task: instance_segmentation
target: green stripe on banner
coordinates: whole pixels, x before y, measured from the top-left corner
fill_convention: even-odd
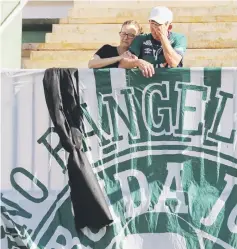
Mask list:
[[[123,156],[128,155],[134,152],[145,151],[153,151],[151,150],[158,151],[167,150],[172,151],[173,149],[174,153],[174,154],[178,152],[176,151],[191,151],[205,153],[206,155],[210,155],[222,158],[222,159],[227,160],[232,163],[235,164],[237,164],[237,159],[228,155],[222,154],[224,153],[219,153],[219,152],[201,148],[196,147],[192,146],[189,147],[180,145],[162,145],[160,146],[139,146],[130,148],[121,152],[117,154],[113,154],[108,157],[103,159],[103,161],[99,161],[94,164],[95,167],[97,167],[104,164],[109,162],[116,158],[118,159],[118,158]]]
[[[204,68],[204,84],[207,86],[214,87],[212,88],[217,88],[221,86],[221,68]],[[214,96],[213,94],[212,96]]]
[[[38,225],[33,234],[31,237],[32,241],[34,241],[37,236],[39,232],[42,228],[43,226],[49,218],[52,214],[53,216],[53,212],[55,212],[57,204],[58,205],[59,205],[58,203],[60,199],[61,199],[66,196],[65,195],[69,189],[69,185],[66,185],[62,191],[58,194],[56,199],[55,200],[52,204],[44,217]]]
[[[96,85],[96,89],[97,95],[104,94],[111,94],[112,92],[111,82],[110,73],[110,69],[102,69],[104,70],[98,69],[93,69],[94,73]]]

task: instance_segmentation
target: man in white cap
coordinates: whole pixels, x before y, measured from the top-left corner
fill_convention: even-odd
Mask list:
[[[151,33],[147,34],[143,34],[136,37],[130,46],[129,51],[134,55],[133,58],[121,60],[119,67],[128,69],[138,67],[142,72],[145,77],[151,77],[155,73],[153,68],[170,67],[183,67],[183,57],[186,50],[187,43],[184,35],[172,32],[171,33],[172,26],[171,24],[173,20],[173,13],[166,7],[160,6],[152,9],[149,17],[150,29]]]

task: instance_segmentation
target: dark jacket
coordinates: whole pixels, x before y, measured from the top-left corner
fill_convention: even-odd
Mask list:
[[[45,71],[43,82],[46,101],[51,119],[52,119],[56,131],[60,138],[60,141],[63,147],[69,154],[67,166],[69,178],[69,185],[71,189],[71,198],[73,206],[75,218],[75,224],[77,229],[84,228],[82,227],[100,228],[111,223],[112,219],[111,215],[103,194],[89,162],[82,150],[82,134],[81,130],[82,122],[82,117],[79,100],[78,91],[79,93],[78,73],[78,69],[62,69],[52,68]]]

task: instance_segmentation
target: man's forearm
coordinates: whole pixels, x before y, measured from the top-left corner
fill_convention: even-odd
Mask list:
[[[135,58],[137,59],[132,59],[124,58],[120,61],[119,66],[119,68],[123,68],[130,69],[134,68],[138,66],[138,63],[139,59]]]
[[[172,67],[177,67],[180,62],[182,58],[182,56],[177,53],[172,47],[170,43],[170,42],[167,37],[165,37],[161,39],[161,41],[165,58],[167,63]]]

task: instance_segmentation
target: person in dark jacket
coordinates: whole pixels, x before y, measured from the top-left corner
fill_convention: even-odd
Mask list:
[[[135,57],[127,50],[136,36],[142,33],[142,29],[140,25],[136,21],[132,20],[131,20],[124,22],[122,25],[121,31],[119,32],[120,38],[120,42],[119,46],[112,46],[108,44],[104,45],[98,50],[90,61],[89,60],[88,67],[91,68],[118,68],[119,64],[120,61],[124,58],[131,58]]]

